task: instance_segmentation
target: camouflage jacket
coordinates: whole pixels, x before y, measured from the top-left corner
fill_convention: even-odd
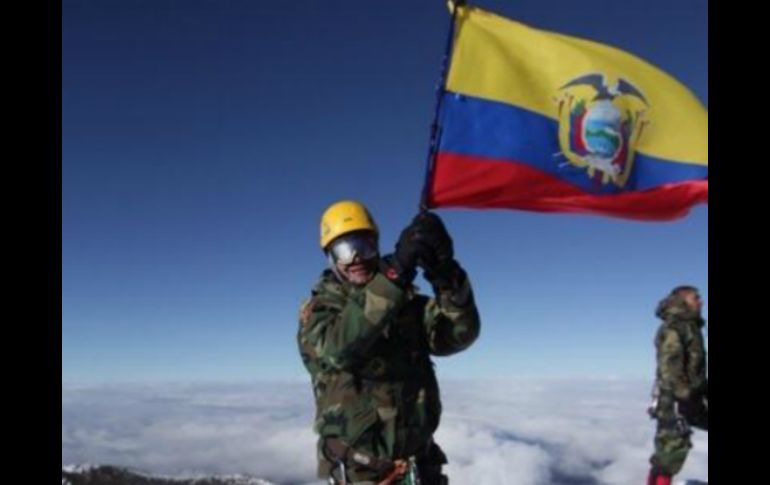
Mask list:
[[[311,297],[301,307],[298,343],[303,362],[311,377],[317,412],[314,429],[319,435],[319,452],[326,437],[337,437],[355,449],[361,449],[379,458],[389,459],[419,455],[426,450],[438,425],[441,412],[439,391],[430,355],[445,356],[464,350],[472,344],[479,334],[480,322],[468,279],[456,292],[443,292],[435,299],[403,290],[379,273],[363,288],[340,283],[328,269],[313,288]],[[319,453],[319,477],[325,474],[323,453]]]
[[[654,340],[657,352],[657,366],[656,379],[662,407],[667,408],[673,406],[673,400],[687,400],[695,397],[707,386],[706,367],[706,353],[701,329],[704,325],[704,321],[699,314],[689,309],[681,299],[674,297],[668,297],[659,304],[656,315],[663,320]]]

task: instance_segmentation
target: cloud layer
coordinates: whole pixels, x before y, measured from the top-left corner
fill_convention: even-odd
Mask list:
[[[87,463],[122,465],[165,475],[220,474],[246,473],[282,484],[319,483],[315,478],[315,437],[310,429],[314,413],[309,383],[255,383],[251,384],[185,384],[121,385],[88,387],[65,386],[62,390],[62,464]],[[499,381],[445,382],[442,388],[444,414],[436,439],[450,458],[446,470],[453,484],[584,485],[626,485],[645,482],[655,425],[645,414],[650,384],[642,381],[509,379]],[[708,434],[697,431],[693,437],[694,445],[680,477],[707,481]]]

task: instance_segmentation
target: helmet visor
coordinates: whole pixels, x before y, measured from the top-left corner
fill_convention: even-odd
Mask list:
[[[340,263],[346,265],[351,264],[357,256],[362,260],[368,260],[378,256],[377,237],[370,232],[356,232],[336,238],[329,246],[329,252],[332,256],[335,263]]]

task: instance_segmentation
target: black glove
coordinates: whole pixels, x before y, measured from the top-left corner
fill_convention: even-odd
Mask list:
[[[396,244],[395,253],[384,256],[381,260],[381,272],[392,281],[403,288],[411,284],[416,276],[417,261],[430,253],[429,247],[417,240],[415,229],[412,223],[401,232],[399,239]]]
[[[423,270],[430,271],[434,271],[438,268],[446,265],[453,260],[454,256],[453,242],[441,219],[436,214],[425,211],[417,215],[413,220],[410,226],[411,235],[411,239],[417,243],[419,243],[424,250],[420,252],[417,263]]]
[[[403,287],[412,283],[416,275],[416,269],[419,265],[425,272],[426,278],[436,287],[435,281],[444,284],[450,280],[456,273],[459,266],[453,259],[453,243],[440,218],[435,214],[428,212],[422,212],[415,217],[409,225],[401,233],[394,253],[383,258],[382,272],[390,279]]]
[[[708,383],[707,379],[694,395],[692,398],[693,404],[689,410],[689,414],[687,417],[688,422],[694,427],[707,431],[708,431]]]
[[[412,225],[415,240],[427,247],[427,251],[420,253],[418,264],[424,271],[424,276],[431,284],[436,292],[443,290],[456,290],[460,288],[466,276],[464,271],[454,258],[453,242],[447,230],[442,221],[436,214],[427,211],[419,214],[414,218]]]
[[[691,425],[708,431],[708,407],[702,395],[699,394],[690,399],[677,401],[677,406],[679,414]]]

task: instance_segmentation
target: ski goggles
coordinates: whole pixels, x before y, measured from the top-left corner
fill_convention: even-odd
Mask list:
[[[374,258],[378,255],[377,238],[374,234],[367,232],[357,232],[342,236],[334,240],[330,245],[328,250],[335,263],[340,263],[344,265],[352,264],[357,256],[362,260],[368,260]]]

